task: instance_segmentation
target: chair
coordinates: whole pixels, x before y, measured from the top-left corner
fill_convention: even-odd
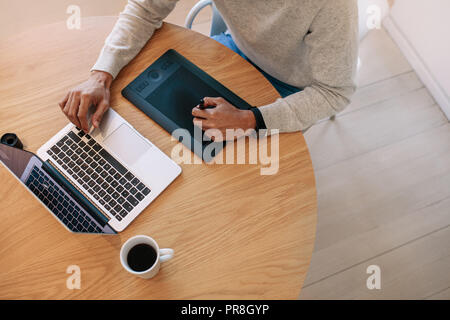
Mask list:
[[[214,36],[226,31],[227,27],[215,5],[212,0],[201,0],[196,3],[193,8],[189,12],[185,21],[185,28],[192,29],[192,24],[194,20],[200,11],[207,6],[212,6],[213,13],[210,34],[210,36]]]

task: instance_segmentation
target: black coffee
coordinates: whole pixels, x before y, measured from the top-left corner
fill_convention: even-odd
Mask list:
[[[156,261],[157,257],[157,253],[153,247],[147,244],[138,244],[129,250],[127,258],[127,262],[130,268],[134,271],[139,272],[144,271],[149,269],[153,266]]]

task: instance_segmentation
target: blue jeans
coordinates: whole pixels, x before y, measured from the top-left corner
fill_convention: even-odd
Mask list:
[[[285,97],[303,90],[302,88],[295,87],[281,81],[273,77],[261,69],[246,57],[244,53],[239,49],[232,38],[230,34],[221,33],[221,34],[213,36],[212,39],[213,39],[224,45],[232,50],[254,65],[269,81],[279,93],[283,98]]]

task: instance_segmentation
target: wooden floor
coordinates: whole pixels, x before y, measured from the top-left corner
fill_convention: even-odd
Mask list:
[[[318,225],[315,250],[307,279],[299,299],[450,299],[450,124],[408,63],[384,30],[371,32],[361,45],[360,52],[362,63],[358,81],[359,87],[351,105],[333,121],[321,121],[310,129],[306,135],[316,173],[318,197]],[[181,0],[166,21],[182,25],[189,10],[197,0]],[[367,290],[366,285],[366,270],[369,265],[378,265],[381,269],[381,290]],[[193,29],[205,34],[209,34],[210,18],[210,9],[199,14]],[[122,6],[118,4],[115,10],[120,11]]]
[[[361,44],[360,53],[362,64],[358,79],[359,87],[351,105],[333,121],[327,120],[314,125],[305,135],[310,149],[316,176],[318,196],[318,223],[315,249],[307,278],[299,299],[450,299],[450,124],[408,63],[386,32],[381,30],[370,33]],[[368,290],[366,286],[367,275],[366,270],[369,265],[378,265],[381,269],[381,290]]]

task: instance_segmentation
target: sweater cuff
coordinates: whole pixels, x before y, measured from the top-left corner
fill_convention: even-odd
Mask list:
[[[256,122],[256,128],[255,128],[257,131],[262,129],[266,129],[266,125],[263,117],[259,108],[255,107],[254,107],[250,109],[254,115]]]
[[[113,53],[108,50],[105,46],[101,51],[101,52],[95,64],[91,69],[91,71],[95,70],[99,71],[103,71],[108,73],[112,75],[113,79],[115,79],[120,71],[124,64],[122,60],[119,55]]]
[[[284,113],[282,109],[285,105],[285,101],[281,98],[277,99],[277,100],[270,104],[259,107],[261,114],[265,121],[266,126],[268,130],[277,129],[283,132],[282,128],[286,125],[284,118],[283,120]]]

